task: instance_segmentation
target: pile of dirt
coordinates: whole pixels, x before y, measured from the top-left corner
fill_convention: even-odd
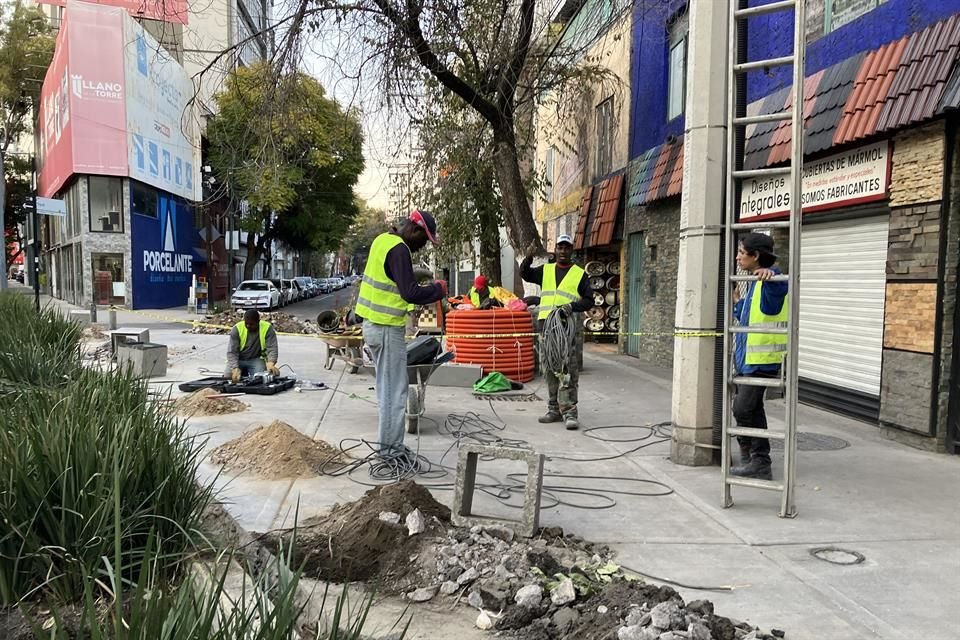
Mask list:
[[[199,390],[178,400],[174,406],[175,412],[185,417],[200,416],[225,415],[245,411],[248,405],[232,397],[221,397],[217,391],[208,388]]]
[[[225,335],[229,333],[233,326],[242,321],[244,311],[227,311],[221,313],[207,316],[201,321],[205,325],[218,325],[216,326],[204,326],[198,325],[183,331],[187,333],[213,335]],[[301,320],[294,316],[280,312],[261,313],[261,319],[271,323],[276,331],[280,333],[315,334],[319,332],[316,324],[308,320]]]
[[[352,460],[349,455],[325,441],[311,439],[286,423],[278,420],[258,428],[213,450],[210,455],[211,461],[233,471],[252,474],[271,479],[315,476],[327,469],[338,469]]]
[[[94,324],[86,326],[82,329],[81,336],[82,340],[87,341],[97,341],[109,339],[109,337],[105,332],[103,326]]]
[[[442,533],[450,518],[450,510],[435,500],[426,488],[408,480],[372,489],[356,502],[335,505],[329,514],[304,521],[296,530],[269,534],[265,539],[273,549],[279,549],[281,542],[286,549],[295,534],[296,539],[294,565],[303,563],[307,576],[328,581],[340,582],[376,579],[390,584],[396,576],[408,574],[411,561],[419,552],[421,545],[432,546],[433,534]],[[418,519],[422,522],[422,535],[412,535],[407,521]]]

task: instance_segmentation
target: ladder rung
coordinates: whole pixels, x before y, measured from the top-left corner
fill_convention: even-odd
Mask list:
[[[738,385],[749,386],[753,386],[773,388],[782,388],[785,386],[783,381],[779,378],[769,378],[750,376],[735,376],[731,378],[731,383]]]
[[[734,65],[734,72],[738,73],[742,73],[760,69],[766,69],[781,66],[792,65],[794,61],[794,55],[780,57],[742,63]]]
[[[760,327],[748,325],[744,326],[729,327],[730,332],[736,334],[759,334],[782,335],[788,334],[789,329],[780,327]]]
[[[789,174],[791,170],[791,166],[783,166],[785,167],[766,168],[762,169],[742,170],[734,171],[732,176],[736,179],[763,178],[767,177],[780,176]]]
[[[734,476],[728,476],[725,480],[727,484],[741,486],[770,490],[783,492],[784,488],[784,484],[777,482],[764,480],[753,478],[747,478]]]
[[[762,229],[766,229],[789,228],[791,224],[789,220],[780,220],[776,221],[739,222],[731,224],[731,228],[735,230]]]
[[[758,276],[754,275],[733,275],[729,277],[731,282],[754,282],[759,280]],[[782,274],[780,275],[775,275],[764,281],[766,282],[789,282],[789,275]]]
[[[786,111],[769,114],[764,114],[734,118],[733,124],[739,126],[744,126],[748,125],[782,121],[790,120],[792,117],[792,111]]]
[[[770,439],[777,440],[785,440],[785,432],[773,431],[764,429],[741,427],[729,427],[726,434],[730,437],[739,436]]]
[[[794,0],[781,0],[776,2],[772,2],[768,4],[736,10],[734,14],[737,19],[741,19],[751,17],[792,9],[796,6]]]

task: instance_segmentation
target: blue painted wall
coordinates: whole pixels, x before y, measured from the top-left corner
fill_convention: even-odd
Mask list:
[[[197,233],[193,225],[192,208],[183,200],[163,191],[158,192],[156,217],[135,213],[131,215],[132,303],[133,309],[159,309],[186,305],[194,271],[193,256],[194,237]]]
[[[810,75],[861,52],[872,50],[911,33],[921,30],[960,11],[960,0],[888,0],[872,11],[816,40],[807,44],[805,75]],[[748,58],[752,60],[787,55],[792,49],[793,13],[777,13],[751,19],[748,23]],[[748,76],[748,99],[752,102],[792,83],[790,67],[782,67],[769,74],[755,73]],[[767,4],[763,1],[750,4]]]
[[[634,159],[651,148],[662,144],[669,135],[683,134],[684,118],[666,121],[668,47],[667,22],[687,4],[685,0],[637,0],[635,11],[631,81],[632,102],[631,117],[630,158]],[[876,9],[808,44],[807,51],[806,75],[810,75],[858,53],[874,49],[960,12],[960,0],[888,0]],[[748,24],[748,57],[752,60],[786,55],[792,49],[793,13],[778,13],[751,19]],[[752,102],[790,84],[792,75],[788,66],[767,74],[756,72],[748,75],[748,99]],[[765,4],[771,0],[762,0],[750,4]]]
[[[668,21],[679,13],[687,4],[686,0],[638,0],[635,4],[632,58],[631,65],[631,87],[632,99],[629,156],[633,159],[652,147],[662,144],[669,135],[680,136],[685,128],[683,116],[667,122]]]

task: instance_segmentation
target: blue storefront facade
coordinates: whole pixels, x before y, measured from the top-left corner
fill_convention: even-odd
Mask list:
[[[166,308],[186,305],[193,276],[198,272],[202,258],[194,248],[197,232],[194,226],[193,208],[183,199],[131,180],[131,219],[132,309]]]
[[[887,435],[924,448],[960,451],[960,349],[960,305],[956,305],[960,230],[960,0],[806,0],[805,167],[809,165],[813,195],[818,183],[851,187],[854,176],[832,168],[831,157],[859,158],[874,150],[882,156],[869,178],[882,186],[872,198],[846,197],[805,211],[801,250],[800,400],[878,425]],[[628,332],[669,333],[674,325],[682,189],[684,114],[677,106],[676,87],[686,85],[687,2],[671,1],[636,4],[631,82],[632,104],[625,243],[630,249],[622,277],[631,283],[622,307]],[[792,50],[793,15],[787,11],[750,19],[745,33],[748,60],[786,56]],[[790,69],[786,66],[747,75],[748,112],[767,114],[789,109]],[[771,124],[747,128],[745,169],[779,166],[789,158],[790,134],[787,125]],[[635,341],[623,350],[652,364],[672,366],[673,339],[650,336]],[[837,272],[857,275],[853,279],[835,278]]]

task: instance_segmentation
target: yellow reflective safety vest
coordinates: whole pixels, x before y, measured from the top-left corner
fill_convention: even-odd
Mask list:
[[[376,238],[372,244],[365,268],[360,287],[355,311],[357,315],[375,324],[391,326],[405,326],[407,314],[414,306],[404,300],[395,281],[391,280],[386,274],[385,263],[389,251],[398,245],[403,244],[402,238],[392,233],[383,233]]]
[[[475,287],[472,287],[469,292],[469,296],[470,300],[474,307],[479,309],[481,302],[480,296]]]
[[[259,323],[260,357],[266,359],[266,337],[271,325],[269,322],[262,320]],[[248,335],[248,330],[245,323],[242,321],[234,325],[238,332],[240,346],[239,351],[241,351],[246,347]]]
[[[788,336],[784,334],[749,333],[746,338],[745,365],[758,365],[781,364],[786,353],[788,342]],[[762,288],[763,283],[759,281],[754,284],[748,321],[750,327],[766,327],[787,328],[789,314],[788,297],[785,297],[779,315],[766,315],[761,310]]]
[[[545,264],[543,269],[541,296],[538,319],[544,321],[555,308],[579,301],[580,297],[578,290],[579,284],[584,272],[583,268],[573,264],[558,286],[556,280],[556,264]]]

